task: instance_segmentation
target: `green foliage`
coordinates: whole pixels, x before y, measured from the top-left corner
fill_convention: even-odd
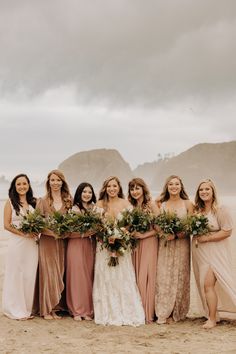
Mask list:
[[[46,224],[45,220],[38,209],[36,209],[32,212],[30,212],[28,211],[24,216],[23,214],[22,219],[19,226],[19,230],[23,232],[24,233],[33,233],[40,234],[46,226]]]
[[[143,210],[143,209],[139,208],[135,208],[131,210],[126,210],[121,213],[121,217],[118,222],[119,227],[127,227],[130,232],[136,231],[139,232],[144,233],[150,230],[151,225],[152,227],[153,219],[153,215],[149,212]]]

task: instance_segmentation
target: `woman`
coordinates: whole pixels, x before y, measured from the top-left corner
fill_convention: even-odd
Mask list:
[[[158,243],[155,230],[151,228],[146,232],[142,233],[135,231],[134,236],[139,240],[137,246],[134,251],[132,256],[136,277],[137,284],[139,289],[145,313],[145,319],[147,324],[153,322],[155,313],[155,289],[156,277],[157,261]],[[142,209],[145,212],[152,214],[157,214],[158,210],[155,204],[151,202],[150,193],[146,184],[142,178],[134,178],[129,182],[128,189],[128,199],[133,206],[133,207]]]
[[[106,325],[132,325],[137,326],[145,323],[144,313],[139,292],[136,284],[134,271],[131,258],[131,254],[127,251],[124,255],[119,257],[119,265],[114,267],[108,266],[109,252],[105,249],[101,249],[99,243],[97,246],[93,295],[95,319],[95,323]],[[105,216],[109,220],[113,219],[115,221],[121,212],[131,205],[125,200],[120,182],[117,177],[109,177],[103,184],[97,205],[104,210]]]
[[[17,229],[22,219],[23,215],[34,210],[36,204],[36,200],[33,196],[33,194],[29,179],[26,174],[18,174],[12,181],[9,190],[9,198],[5,204],[4,213],[4,228],[9,231],[9,237],[8,250],[6,258],[5,273],[3,288],[3,304],[2,302],[3,313],[11,319],[26,320],[32,318],[31,314],[32,312],[35,285],[38,263],[38,247],[36,243],[34,234],[25,234]]]
[[[65,240],[61,239],[55,239],[53,232],[49,230],[45,230],[45,232],[41,235],[39,245],[39,311],[41,316],[48,320],[61,318],[56,313],[56,311],[65,309],[64,298],[61,296],[64,289],[64,281],[63,281],[65,266]],[[46,218],[51,215],[56,211],[58,211],[64,215],[72,205],[72,199],[69,190],[68,185],[62,172],[58,170],[53,170],[47,175],[46,188],[46,196],[39,200],[38,207],[42,213]]]
[[[167,322],[183,320],[185,319],[189,309],[190,297],[190,239],[181,234],[178,237],[171,234],[167,237],[168,243],[163,239],[159,239],[159,247],[157,267],[157,279],[155,307],[158,324],[163,324]],[[160,211],[164,211],[176,213],[178,217],[182,218],[193,212],[193,207],[184,188],[182,181],[179,176],[173,175],[167,179],[162,192],[158,201],[160,207]]]
[[[198,247],[195,244],[195,240],[193,240],[192,250],[193,260],[193,269],[198,289],[207,320],[202,328],[209,329],[215,327],[220,314],[227,313],[228,317],[233,314],[233,318],[236,319],[236,284],[233,276],[230,251],[230,242],[229,237],[232,232],[232,221],[227,209],[223,206],[219,206],[217,198],[216,189],[212,181],[208,179],[201,182],[197,189],[195,200],[195,206],[196,212],[206,216],[208,218],[210,231],[208,234],[197,237]]]
[[[95,249],[95,245],[94,240],[90,238],[94,233],[93,231],[89,231],[84,234],[74,233],[74,238],[69,238],[67,252],[67,277],[66,275],[67,282],[66,286],[67,304],[69,310],[75,321],[81,321],[83,317],[84,320],[92,320],[93,316],[93,310],[92,293],[94,273]],[[79,213],[85,213],[89,210],[94,209],[96,201],[96,197],[92,185],[88,183],[81,183],[77,188],[75,192],[73,210]]]

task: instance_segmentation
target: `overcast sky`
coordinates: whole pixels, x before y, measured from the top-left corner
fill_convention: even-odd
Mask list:
[[[0,0],[0,175],[4,174],[9,178],[24,170],[33,179],[43,179],[47,173],[65,159],[76,152],[100,148],[116,148],[132,168],[143,162],[156,160],[158,153],[179,153],[201,142],[220,142],[236,140],[236,0],[83,0]]]

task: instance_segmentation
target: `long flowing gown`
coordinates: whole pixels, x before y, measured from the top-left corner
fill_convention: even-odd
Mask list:
[[[39,312],[41,317],[50,314],[54,310],[65,310],[65,298],[63,293],[64,287],[65,258],[66,246],[65,240],[61,239],[56,239],[53,237],[42,234],[39,243]],[[49,202],[47,198],[43,198],[38,201],[37,207],[46,218],[55,211],[54,207],[49,205]],[[63,205],[59,211],[61,214],[66,213],[66,209]]]
[[[167,319],[171,316],[173,317],[174,321],[177,321],[185,319],[189,309],[190,301],[190,241],[189,237],[184,239],[178,239],[166,242],[162,239],[159,240],[159,246],[157,266],[157,277],[156,288],[155,309],[158,319],[158,323],[165,323]],[[183,205],[176,211],[177,215],[181,218],[187,215],[187,209],[183,200]],[[162,205],[162,209],[165,210],[166,206],[165,201]]]
[[[134,251],[133,250],[132,259],[135,271],[136,279],[139,291],[141,296],[142,302],[145,312],[145,318],[147,323],[154,321],[155,309],[155,294],[156,276],[157,264],[158,242],[156,236],[152,236],[147,238],[138,240],[138,244]]]
[[[95,243],[94,239],[86,237],[87,238],[72,238],[68,240],[67,255],[67,264],[66,277],[67,281],[66,286],[66,291],[67,305],[70,312],[73,316],[79,316],[84,317],[86,316],[93,317],[93,307],[92,294],[94,274],[95,250]],[[79,211],[78,207],[74,206],[73,209],[75,211]]]
[[[204,283],[207,271],[210,267],[215,274],[217,281],[215,287],[218,299],[217,314],[217,320],[221,317],[225,318],[236,319],[236,280],[235,273],[233,276],[232,257],[231,259],[230,237],[216,242],[208,242],[202,243],[198,242],[198,247],[196,247],[195,240],[192,241],[192,258],[193,268],[198,290],[200,295],[202,306],[204,311],[204,315],[208,318],[208,310],[204,290]],[[226,207],[222,206],[217,211],[215,215],[212,211],[206,215],[209,221],[210,231],[215,232],[222,230],[227,231],[233,228],[232,220]]]
[[[119,265],[113,267],[108,266],[109,254],[106,249],[101,249],[101,246],[98,241],[96,252],[95,271],[93,293],[95,323],[105,325],[115,325],[119,326],[124,325],[128,325],[137,326],[145,323],[145,316],[138,288],[136,284],[135,275],[130,252],[126,252],[124,256],[119,256]]]
[[[8,250],[7,251],[5,267],[5,272],[3,286],[2,306],[3,312],[6,316],[12,319],[21,319],[30,317],[32,310],[36,277],[38,264],[38,247],[34,239],[27,238],[19,236],[13,233],[9,232]],[[11,204],[12,210],[12,224],[18,227],[25,212],[21,207],[20,209],[20,214],[17,216],[15,210]],[[34,211],[33,207],[29,205],[29,211]]]

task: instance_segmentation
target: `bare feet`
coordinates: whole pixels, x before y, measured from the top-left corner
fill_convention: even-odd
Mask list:
[[[50,314],[46,315],[45,314],[43,318],[46,320],[52,320],[55,318]]]
[[[166,319],[160,318],[158,318],[156,322],[157,324],[161,325],[162,324],[166,324],[167,323]]]
[[[73,319],[76,321],[82,321],[82,320],[81,316],[77,315],[78,316],[74,316]]]
[[[52,311],[52,315],[53,319],[62,319],[62,317],[57,315],[55,311]]]
[[[170,317],[165,321],[169,324],[172,324],[174,321],[172,317]]]
[[[35,317],[31,315],[31,316],[23,318],[18,319],[18,320],[23,321],[30,320],[28,319],[32,319]]]
[[[84,320],[90,321],[94,320],[89,316],[86,316],[85,315]]]
[[[211,321],[213,320],[208,319],[204,324],[202,327],[202,328],[207,329],[211,329],[215,327],[216,325],[216,321]]]

